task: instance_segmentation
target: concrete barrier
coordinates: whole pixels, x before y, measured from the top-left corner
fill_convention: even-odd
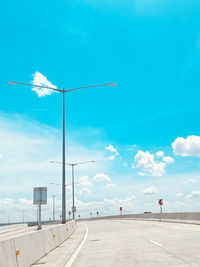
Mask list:
[[[72,221],[65,223],[67,224],[48,226],[48,227],[38,231],[34,231],[16,235],[7,239],[0,241],[0,267],[27,267],[33,264],[52,250],[58,246],[73,234],[76,224],[74,220]]]
[[[52,228],[42,231],[41,234],[44,246],[45,252],[47,254],[56,247],[60,245],[67,237],[67,232],[65,228],[65,225],[57,225]]]
[[[18,266],[23,267],[29,266],[45,255],[45,251],[42,238],[42,233],[38,231],[34,232],[17,236],[13,239],[15,248]]]
[[[113,219],[131,219],[129,218],[136,219],[160,219],[160,213],[148,213],[144,214],[128,214],[109,216],[104,216],[97,218],[90,218],[80,219],[80,221],[89,220],[94,220]],[[169,220],[191,221],[195,221],[198,223],[200,223],[200,212],[180,212],[178,213],[162,213],[162,219]]]
[[[25,228],[29,227],[28,226],[28,224],[26,223],[22,224],[16,224],[10,225],[0,226],[0,234],[12,231],[19,230]]]
[[[56,247],[58,246],[73,234],[76,225],[76,221],[74,221],[66,223],[66,225],[57,225],[51,228],[42,231],[42,238],[45,250],[46,255],[47,254]]]
[[[9,239],[0,242],[0,266],[3,267],[13,267],[18,266],[17,264],[16,253],[14,244],[14,240],[13,239]]]

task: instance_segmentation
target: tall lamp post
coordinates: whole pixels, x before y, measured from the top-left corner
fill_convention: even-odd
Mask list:
[[[8,82],[8,84],[17,85],[17,84],[22,85],[30,86],[33,87],[44,88],[62,93],[63,97],[63,134],[62,153],[62,223],[66,223],[66,206],[65,187],[65,93],[67,93],[76,90],[90,88],[95,87],[110,86],[114,86],[118,84],[114,83],[104,84],[88,86],[74,88],[68,89],[67,90],[63,88],[64,89],[58,89],[53,87],[43,86],[32,84],[19,82],[13,81],[12,82]]]
[[[74,167],[78,165],[90,163],[94,163],[96,161],[86,161],[86,162],[70,163],[65,163],[68,165],[72,167],[72,209],[73,219],[75,219],[75,207],[74,203],[75,205],[74,201],[75,203],[74,192],[75,191],[74,188]],[[50,161],[50,163],[57,163],[61,164],[61,162],[57,161]]]

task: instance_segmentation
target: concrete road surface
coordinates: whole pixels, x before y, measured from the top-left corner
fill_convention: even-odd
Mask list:
[[[99,221],[84,222],[88,229],[88,235],[86,240],[74,261],[72,264],[73,267],[104,267],[108,266],[133,267],[133,266],[140,267],[149,266],[147,267],[180,266],[200,266],[200,226],[174,223],[126,220],[99,220]]]

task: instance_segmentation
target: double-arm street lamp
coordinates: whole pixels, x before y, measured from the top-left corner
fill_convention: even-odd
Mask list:
[[[62,223],[66,223],[66,208],[65,189],[65,147],[65,93],[67,93],[76,90],[90,88],[95,87],[110,86],[114,86],[117,84],[115,83],[104,84],[88,86],[74,88],[68,89],[59,89],[52,87],[44,86],[33,84],[24,83],[20,82],[12,81],[13,82],[8,82],[8,84],[12,84],[15,85],[19,84],[20,85],[24,85],[33,87],[44,88],[62,93],[63,97],[63,108],[62,106],[63,112],[63,134],[62,153]]]
[[[65,163],[68,165],[72,167],[72,209],[73,219],[75,219],[75,214],[76,210],[75,205],[74,190],[75,192],[74,187],[74,166],[80,165],[82,164],[93,163],[96,161],[84,161],[86,162],[70,163]],[[61,164],[61,162],[57,161],[50,161],[50,163],[56,163]]]

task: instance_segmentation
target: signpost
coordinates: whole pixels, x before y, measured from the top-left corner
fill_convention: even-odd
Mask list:
[[[120,208],[120,215],[122,215],[122,212],[123,208],[121,206]]]
[[[163,203],[163,199],[160,199],[159,198],[158,203],[160,207],[160,222],[162,219],[162,209]]]
[[[71,212],[72,211],[68,211],[69,219],[70,221]]]
[[[41,224],[41,205],[47,204],[47,187],[35,187],[34,190],[33,204],[36,205],[38,205],[39,209],[38,226],[38,230],[42,229]]]
[[[72,213],[76,213],[76,207],[74,205],[72,208]]]

